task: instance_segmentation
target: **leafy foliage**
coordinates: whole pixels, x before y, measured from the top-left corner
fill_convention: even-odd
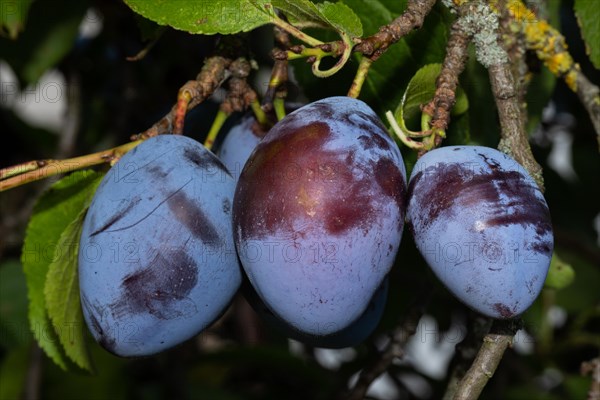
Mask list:
[[[90,171],[75,172],[54,184],[40,199],[35,206],[27,231],[22,252],[22,261],[27,283],[29,299],[29,321],[36,340],[42,349],[63,369],[67,369],[70,364],[68,359],[71,358],[84,368],[89,368],[89,364],[84,355],[86,351],[81,349],[86,345],[77,332],[83,332],[80,314],[64,315],[67,306],[71,311],[80,307],[77,300],[73,305],[73,287],[63,287],[61,280],[65,278],[67,283],[76,284],[76,264],[72,263],[72,247],[77,224],[81,223],[80,215],[89,203],[96,186],[100,182],[101,174]],[[56,286],[66,289],[67,301],[71,299],[71,304],[64,304],[64,298],[53,291]],[[62,347],[66,343],[71,348],[65,353]],[[70,340],[70,332],[76,335],[77,340]],[[50,296],[44,296],[46,285]],[[65,276],[60,273],[60,267],[64,270]],[[47,284],[47,275],[51,280]]]
[[[44,290],[47,312],[55,329],[61,329],[58,338],[67,356],[82,368],[92,372],[92,365],[84,335],[85,330],[80,301],[77,268],[77,263],[79,247],[79,239],[86,210],[85,207],[64,230],[60,236],[53,259],[48,268]],[[90,189],[92,193],[97,182],[93,182]]]
[[[358,37],[362,36],[362,25],[359,18],[350,7],[341,2],[334,3],[330,2],[319,3],[315,4],[308,0],[273,0],[272,5],[281,10],[295,25],[302,26],[319,26],[325,28],[332,27],[338,31],[346,33],[351,37]]]
[[[412,126],[408,121],[414,122],[412,125],[414,130],[419,130],[418,126],[414,123],[421,114],[420,109],[421,105],[427,103],[433,99],[436,89],[435,82],[440,73],[442,67],[441,64],[428,64],[419,69],[410,81],[407,86],[401,101],[394,113],[395,118],[401,126]],[[468,100],[463,90],[459,88],[456,94],[456,102],[452,110],[453,116],[459,116],[467,112],[469,105]]]
[[[269,16],[252,3],[261,6],[266,5],[266,0],[221,0],[196,2],[184,1],[164,1],[126,0],[126,2],[133,11],[161,25],[168,25],[174,28],[191,33],[212,35],[213,34],[231,34],[248,31],[270,22]]]

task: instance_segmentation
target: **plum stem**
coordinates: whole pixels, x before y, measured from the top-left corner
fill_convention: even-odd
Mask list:
[[[354,79],[348,93],[348,96],[354,98],[358,98],[367,75],[370,68],[373,62],[370,58],[362,57],[360,61],[359,66]]]
[[[104,163],[109,163],[112,165],[124,154],[140,144],[143,140],[138,140],[107,150],[82,156],[66,159],[59,160],[51,159],[32,161],[0,170],[0,192],[48,177],[73,171]],[[23,169],[19,169],[21,165]]]
[[[267,126],[271,125],[271,124],[268,117],[264,111],[261,107],[260,104],[257,99],[250,103],[250,106],[256,118],[256,119],[261,126]]]
[[[286,116],[285,103],[283,98],[277,98],[273,101],[273,105],[278,122]]]
[[[287,84],[288,82],[288,61],[287,57],[280,59],[274,56],[276,52],[285,52],[291,45],[289,34],[281,28],[274,26],[273,30],[274,34],[274,39],[276,48],[273,51],[274,64],[271,73],[271,75],[266,92],[263,98],[262,107],[265,112],[271,111],[273,106],[274,100],[279,99],[286,99],[288,92]]]
[[[185,89],[181,89],[178,95],[176,106],[173,133],[174,134],[182,135],[183,131],[184,123],[187,110],[189,104],[192,99],[191,93]]]
[[[404,125],[403,120],[399,125],[391,111],[387,111],[385,115],[390,125],[392,131],[401,142],[405,144],[409,148],[421,151],[428,150],[432,147],[428,147],[432,141],[416,141],[410,137],[415,137],[415,133],[408,130]],[[417,133],[419,135],[425,136],[425,139],[433,133],[430,130],[429,132]]]
[[[217,113],[205,140],[203,144],[206,149],[211,150],[215,140],[217,136],[223,125],[229,116],[230,114],[220,109]]]

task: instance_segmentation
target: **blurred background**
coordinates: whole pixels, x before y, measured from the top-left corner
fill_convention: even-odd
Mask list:
[[[357,373],[385,346],[388,333],[409,309],[429,292],[431,296],[415,333],[408,341],[403,356],[371,388],[368,396],[378,399],[440,399],[445,391],[455,350],[480,319],[459,303],[436,280],[417,251],[410,235],[405,232],[396,264],[391,273],[389,297],[385,314],[375,334],[359,347],[336,350],[312,348],[286,338],[262,322],[240,294],[220,320],[193,340],[155,357],[123,360],[107,353],[90,340],[96,372],[62,371],[35,345],[27,319],[27,292],[19,258],[26,226],[35,201],[54,179],[49,179],[0,193],[0,400],[33,399],[321,399],[333,398],[355,381]],[[66,158],[111,148],[127,142],[132,134],[142,132],[167,113],[174,104],[179,87],[197,75],[205,58],[215,49],[215,38],[160,28],[135,14],[121,1],[40,0],[32,3],[24,29],[14,41],[6,31],[0,39],[0,168],[36,159]],[[600,196],[597,185],[600,167],[596,137],[588,117],[576,96],[538,67],[529,107],[538,110],[529,127],[533,151],[544,170],[547,198],[553,219],[557,254],[575,270],[575,280],[562,290],[546,289],[523,318],[523,325],[483,394],[483,399],[585,399],[592,378],[581,374],[582,363],[599,356],[600,336]],[[491,97],[479,79],[481,67],[470,65],[462,83],[471,103],[468,135],[449,137],[449,142],[471,142],[496,147],[499,138]],[[299,85],[291,91],[291,97],[308,100],[345,93],[357,63],[324,85],[308,78],[308,66],[299,60],[292,64]],[[570,0],[557,2],[555,24],[559,24],[574,56],[590,79],[600,85],[598,73],[587,60]],[[263,92],[271,63],[272,33],[267,26],[247,35],[248,48],[260,67],[254,74],[254,87]],[[218,109],[219,93],[189,113],[184,133],[202,142]],[[415,65],[402,67],[403,80],[395,84],[406,85],[421,60],[416,56]],[[151,48],[140,61],[127,61],[151,44]],[[403,148],[409,168],[416,159]],[[225,132],[240,116],[236,115],[223,127]],[[364,100],[376,103],[366,92]]]

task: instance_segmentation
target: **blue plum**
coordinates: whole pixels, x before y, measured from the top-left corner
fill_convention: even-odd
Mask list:
[[[226,134],[225,138],[219,147],[216,153],[223,163],[228,169],[237,181],[246,162],[255,148],[269,130],[261,125],[257,122],[253,113],[248,113],[242,117],[241,121],[232,127]],[[286,111],[290,112],[295,110],[302,106],[302,103],[292,102],[285,105]],[[272,121],[275,121],[275,115],[268,114]]]
[[[186,136],[162,135],[147,140],[123,156],[110,170],[98,187],[84,221],[80,242],[79,261],[80,292],[84,317],[93,336],[105,349],[117,355],[130,357],[150,355],[172,347],[194,336],[214,321],[225,309],[241,284],[241,269],[235,252],[231,222],[232,202],[236,183],[220,161],[200,144]]]
[[[304,343],[314,347],[329,348],[336,349],[355,346],[363,342],[372,334],[379,323],[383,314],[387,300],[389,283],[387,277],[376,291],[368,306],[360,317],[344,329],[340,331],[327,336],[316,336],[306,334],[295,329],[284,321],[276,316],[262,301],[250,283],[242,286],[245,297],[259,315],[271,326],[278,330],[287,337]]]
[[[254,149],[258,144],[266,132],[264,132],[256,121],[252,114],[243,117],[241,121],[229,130],[223,142],[220,146],[216,154],[231,173],[237,180],[247,160]]]
[[[332,97],[309,104],[291,113],[274,126],[258,145],[242,171],[234,198],[234,235],[239,257],[251,283],[262,300],[276,316],[301,333],[313,336],[327,336],[345,329],[362,315],[393,264],[400,242],[404,223],[406,178],[403,161],[399,150],[374,112],[362,101],[346,97]]]
[[[418,160],[411,175],[409,186],[407,220],[419,250],[435,274],[453,294],[468,306],[485,315],[499,319],[513,318],[527,310],[539,294],[543,286],[553,251],[553,236],[549,210],[544,197],[533,179],[514,159],[494,149],[478,146],[451,146],[430,151]]]

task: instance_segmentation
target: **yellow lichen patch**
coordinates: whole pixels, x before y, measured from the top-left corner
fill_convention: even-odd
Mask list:
[[[564,38],[560,32],[555,29],[546,21],[538,19],[533,12],[524,5],[521,0],[510,0],[507,6],[509,13],[516,21],[520,22],[525,38],[527,48],[535,51],[537,56],[555,76],[564,78],[568,86],[574,91],[576,90],[576,83],[578,66],[567,51],[568,47]]]
[[[509,14],[513,18],[518,21],[524,23],[534,23],[538,21],[538,18],[535,13],[526,6],[522,1],[518,0],[510,0],[507,5],[507,10]]]
[[[558,75],[563,75],[571,69],[573,63],[571,58],[569,54],[565,52],[563,52],[554,55],[548,58],[546,62],[547,67],[553,74]]]
[[[577,72],[578,68],[575,68],[565,75],[565,82],[572,91],[575,92],[577,91]],[[576,66],[578,67],[577,63]]]

